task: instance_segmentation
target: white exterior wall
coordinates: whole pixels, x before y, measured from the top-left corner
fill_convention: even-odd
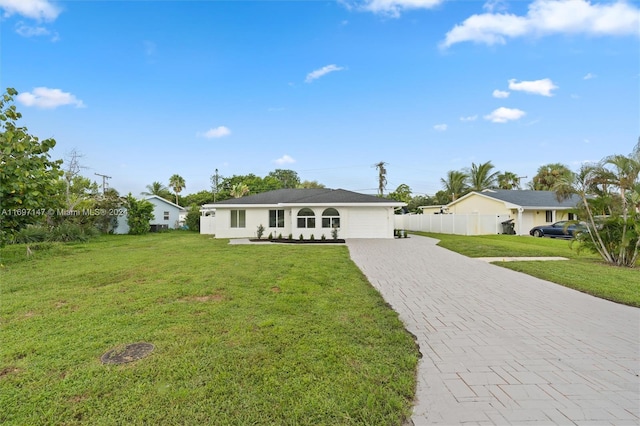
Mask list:
[[[307,207],[315,212],[315,228],[297,228],[298,213],[303,207],[286,208],[278,207],[269,207],[252,208],[249,206],[239,206],[238,210],[246,210],[246,226],[242,228],[231,228],[231,208],[220,208],[216,209],[215,228],[215,238],[255,238],[257,234],[257,228],[261,223],[265,229],[263,238],[267,238],[270,233],[276,238],[280,233],[285,239],[291,234],[295,240],[302,234],[304,239],[309,239],[312,234],[319,240],[324,233],[325,239],[331,239],[332,228],[322,228],[322,212],[329,207],[335,208],[339,212],[341,225],[338,231],[338,238],[393,238],[394,220],[393,207],[378,207],[374,206],[358,207],[349,206],[341,207],[337,206]],[[285,228],[269,228],[269,213],[270,209],[285,209]],[[201,226],[201,233],[209,233],[204,231]]]

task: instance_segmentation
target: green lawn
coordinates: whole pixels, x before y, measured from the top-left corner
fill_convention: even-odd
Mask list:
[[[602,298],[640,308],[640,268],[627,268],[610,266],[601,261],[597,255],[585,252],[579,254],[571,248],[567,240],[508,235],[464,236],[415,232],[418,234],[440,239],[439,246],[472,257],[560,256],[569,258],[569,261],[496,262],[495,264],[569,287]]]
[[[184,231],[142,236],[105,236],[85,244],[44,244],[27,259],[24,246],[10,246],[2,250],[0,282],[0,423],[9,425],[92,424],[340,425],[344,424],[399,425],[409,416],[415,388],[415,372],[419,354],[415,343],[398,318],[350,260],[346,246],[236,245]],[[157,349],[147,358],[124,365],[101,365],[100,356],[109,349],[141,341],[153,343]]]

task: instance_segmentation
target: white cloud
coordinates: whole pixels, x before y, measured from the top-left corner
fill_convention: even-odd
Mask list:
[[[16,14],[32,19],[43,21],[54,21],[62,10],[48,0],[0,0],[0,8],[4,10],[4,16],[10,16]]]
[[[527,93],[536,94],[549,97],[554,95],[551,91],[558,88],[550,79],[546,78],[541,80],[529,81],[524,81],[518,82],[514,79],[509,79],[509,89],[516,91],[523,91]]]
[[[208,139],[219,138],[227,136],[231,134],[231,130],[225,126],[220,126],[218,127],[209,129],[209,130],[203,133],[197,133],[196,136],[201,137],[207,138]]]
[[[612,35],[640,35],[640,9],[623,1],[604,4],[592,4],[587,0],[535,0],[529,6],[529,10],[525,16],[502,13],[488,13],[472,15],[461,24],[457,25],[447,33],[440,47],[447,48],[457,43],[469,41],[491,45],[496,44],[505,44],[507,39],[525,36],[543,36],[553,34],[583,34],[599,36]]]
[[[279,165],[292,164],[296,162],[297,161],[290,156],[285,154],[282,157],[275,160],[273,162]]]
[[[507,9],[507,7],[506,0],[487,0],[483,6],[483,9],[486,10],[490,12],[499,11],[503,11]]]
[[[495,98],[508,98],[510,94],[510,92],[506,91],[502,91],[497,89],[493,91],[492,96]]]
[[[446,124],[436,124],[438,125],[434,125],[433,128],[438,131],[446,131],[448,127],[448,125]]]
[[[474,116],[460,117],[460,121],[467,122],[472,121],[476,121],[478,117],[477,115],[472,115]]]
[[[344,70],[344,67],[336,66],[335,64],[331,64],[318,69],[311,72],[306,76],[305,83],[309,83],[316,79],[317,79],[329,73]]]
[[[587,73],[583,78],[585,80],[589,80],[597,77],[596,75],[591,73]]]
[[[46,109],[51,109],[66,105],[74,105],[78,108],[82,108],[85,107],[83,101],[78,99],[72,94],[67,92],[63,92],[59,89],[52,89],[44,87],[35,87],[32,92],[24,92],[17,95],[16,99],[25,106],[33,106]]]
[[[395,18],[399,17],[402,11],[414,9],[431,9],[441,4],[445,0],[338,0],[349,9],[353,9],[362,10]]]
[[[16,33],[24,37],[45,36],[49,35],[50,31],[46,28],[41,26],[32,26],[28,25],[21,21],[16,24],[15,29],[16,29]]]
[[[509,121],[518,120],[526,114],[524,111],[517,109],[513,108],[500,107],[489,114],[484,116],[485,119],[495,123],[505,123]]]

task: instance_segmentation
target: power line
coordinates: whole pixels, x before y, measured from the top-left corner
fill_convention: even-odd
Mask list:
[[[103,195],[105,194],[107,185],[107,179],[111,179],[113,177],[97,173],[93,173],[96,174],[94,175],[101,176],[103,181],[102,185],[103,191]]]

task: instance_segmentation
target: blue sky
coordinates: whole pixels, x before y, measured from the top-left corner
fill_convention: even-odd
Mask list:
[[[610,154],[629,154],[640,136],[640,6],[638,2],[569,0],[497,1],[389,0],[335,1],[90,1],[0,0],[0,84],[20,91],[16,104],[29,131],[40,138],[56,138],[53,158],[63,158],[74,149],[82,153],[86,176],[96,178],[95,173],[113,176],[109,182],[118,192],[138,194],[153,181],[165,182],[175,173],[185,177],[187,194],[210,188],[210,177],[216,168],[224,176],[253,173],[261,177],[278,167],[295,170],[303,180],[317,180],[328,187],[375,193],[377,186],[376,162],[387,162],[388,192],[404,182],[417,194],[435,194],[448,170],[459,170],[491,160],[497,170],[514,172],[528,182],[540,165],[561,161],[576,170],[583,161],[597,161]]]

